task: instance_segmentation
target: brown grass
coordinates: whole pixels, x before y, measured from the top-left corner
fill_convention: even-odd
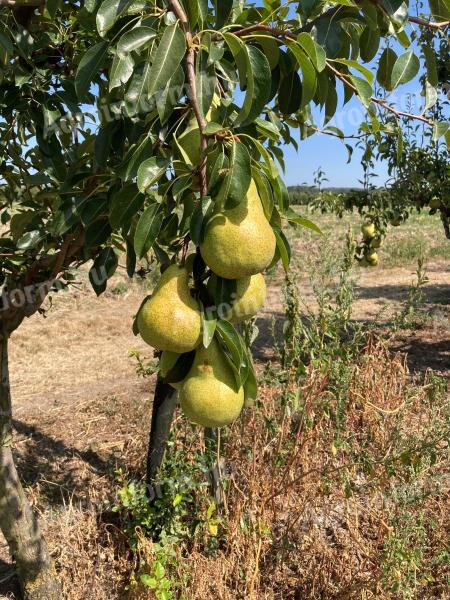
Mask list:
[[[402,357],[390,355],[383,345],[370,343],[349,378],[345,423],[337,437],[335,420],[338,398],[330,388],[326,373],[311,370],[299,389],[299,406],[289,404],[298,389],[293,378],[286,385],[272,381],[262,387],[257,408],[248,410],[225,439],[223,454],[232,471],[221,513],[218,548],[207,553],[205,527],[199,527],[195,535],[177,544],[178,562],[169,575],[178,588],[178,596],[190,600],[364,599],[393,600],[398,598],[447,599],[448,562],[435,560],[445,550],[450,534],[449,522],[448,457],[445,446],[445,420],[449,417],[443,396],[433,394],[433,382],[420,386],[412,385]],[[141,538],[140,554],[132,556],[120,528],[120,520],[101,509],[103,499],[113,497],[117,484],[105,473],[100,475],[94,464],[87,467],[83,456],[73,457],[72,468],[84,469],[83,489],[74,496],[67,496],[70,486],[57,491],[66,498],[64,505],[42,512],[46,533],[65,584],[65,598],[72,600],[112,600],[126,595],[124,588],[133,571],[139,572],[154,559],[152,540]],[[123,442],[120,462],[138,474],[142,472],[142,448],[146,442],[139,411],[132,407],[123,415],[126,407],[123,403],[108,423],[114,439]],[[399,526],[406,510],[414,523],[424,523],[426,537],[414,587],[407,578],[411,566],[406,559],[391,563],[386,559],[390,545],[407,534]],[[202,449],[201,439],[181,420],[177,421],[174,441],[177,448],[185,449],[186,461],[193,460],[193,453]],[[84,418],[105,414],[103,403],[92,404]],[[131,598],[154,598],[153,592],[134,587]],[[114,456],[109,448],[97,452],[109,461],[104,470],[113,469]],[[438,454],[434,463],[430,460],[425,445],[432,438]],[[33,486],[36,505],[43,506],[42,488]],[[91,433],[101,448],[101,420]],[[401,499],[401,493],[416,495],[413,503],[405,504]],[[412,545],[421,531],[413,529],[406,541]],[[206,501],[204,492],[198,491],[198,503]]]

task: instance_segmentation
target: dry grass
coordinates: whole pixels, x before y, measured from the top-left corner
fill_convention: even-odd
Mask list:
[[[432,378],[423,386],[412,385],[402,357],[390,355],[382,345],[370,343],[358,364],[353,367],[349,381],[345,418],[337,433],[336,420],[339,398],[331,390],[326,374],[311,370],[298,391],[295,380],[283,384],[272,381],[262,388],[257,409],[248,410],[226,437],[223,454],[233,473],[227,485],[215,550],[210,552],[204,526],[199,525],[191,537],[180,539],[176,549],[178,560],[169,573],[178,597],[188,600],[368,599],[387,600],[414,598],[419,600],[447,599],[449,566],[444,553],[450,536],[449,521],[448,456],[446,452],[449,417],[443,394],[436,391]],[[140,538],[140,554],[132,557],[115,516],[101,510],[101,500],[115,493],[115,482],[89,468],[83,484],[85,491],[55,511],[42,513],[46,532],[65,584],[65,599],[113,600],[124,597],[124,587],[132,573],[151,563],[155,555],[153,544],[148,538]],[[138,410],[130,409],[126,419],[113,415],[115,438],[124,440],[120,463],[128,464],[134,473],[142,472],[142,447],[145,441]],[[184,454],[187,465],[203,447],[197,433],[180,418],[174,432],[174,448]],[[421,546],[421,559],[401,558],[394,550],[400,544]],[[202,521],[205,491],[197,490],[198,514],[192,516]],[[134,587],[131,597],[154,599],[153,592]],[[427,444],[433,443],[437,454],[433,462]],[[100,404],[90,406],[90,414],[104,410]],[[407,524],[401,521],[406,513],[411,517]],[[132,430],[132,443],[125,442]],[[38,506],[43,498],[35,497]]]

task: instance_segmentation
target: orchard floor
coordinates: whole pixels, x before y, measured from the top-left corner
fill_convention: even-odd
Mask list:
[[[144,283],[127,280],[120,270],[103,296],[98,300],[88,286],[86,273],[81,273],[78,288],[54,297],[45,317],[34,315],[12,337],[10,348],[11,378],[16,436],[15,445],[20,472],[29,497],[42,517],[52,550],[65,571],[76,568],[81,590],[95,574],[96,561],[113,561],[106,544],[103,557],[101,546],[78,539],[81,534],[74,525],[78,512],[102,500],[115,489],[114,471],[132,462],[139,469],[145,459],[145,438],[150,419],[153,379],[140,378],[136,371],[137,360],[129,355],[133,349],[149,360],[152,351],[130,332],[132,319],[148,289]],[[423,372],[429,369],[450,378],[450,242],[446,241],[437,219],[421,217],[392,232],[380,256],[380,267],[366,270],[354,268],[358,296],[353,308],[353,319],[361,321],[377,320],[382,328],[403,308],[414,279],[419,245],[425,253],[428,282],[423,288],[422,325],[415,330],[403,329],[390,339],[391,348],[406,354],[410,372]],[[328,254],[339,259],[348,223],[357,231],[358,219],[353,217],[342,223],[333,218],[314,215],[313,219],[322,227],[328,242],[311,233],[302,231],[291,236],[294,253],[294,267],[301,300],[314,308],[315,302],[308,273],[327,247]],[[279,270],[270,276],[268,301],[259,321],[261,334],[254,347],[257,366],[274,359],[270,333],[272,319],[283,321],[283,272]],[[15,598],[11,564],[4,541],[0,539],[0,593],[9,598]],[[84,563],[76,562],[80,545],[91,545],[85,553],[92,558]],[[96,592],[92,599],[115,600]]]

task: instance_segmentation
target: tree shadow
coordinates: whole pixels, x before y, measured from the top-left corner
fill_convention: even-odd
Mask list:
[[[82,503],[88,500],[88,488],[93,478],[103,476],[113,483],[115,471],[120,468],[126,469],[132,477],[140,478],[140,474],[131,472],[124,458],[119,456],[112,451],[104,457],[91,449],[83,451],[68,445],[59,439],[55,439],[44,433],[35,426],[16,420],[12,420],[15,431],[25,438],[24,443],[19,443],[19,448],[15,453],[15,459],[20,478],[24,486],[32,486],[39,483],[39,493],[51,505],[59,505],[69,499],[73,502],[78,502]]]
[[[394,341],[391,347],[392,351],[400,352],[405,355],[408,367],[411,372],[418,373],[424,373],[430,369],[445,376],[450,377],[450,339],[422,339],[416,336],[411,339],[410,337]]]

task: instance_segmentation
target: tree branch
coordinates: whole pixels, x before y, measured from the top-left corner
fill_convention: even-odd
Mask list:
[[[438,29],[443,29],[450,26],[450,19],[449,21],[437,22],[432,22],[425,19],[419,17],[409,16],[408,19],[410,22],[426,27],[433,29],[440,30]]]
[[[197,91],[195,65],[196,53],[192,33],[187,29],[188,25],[188,19],[184,10],[178,0],[169,0],[169,6],[180,21],[185,32],[186,39],[188,50],[185,59],[188,88],[188,97],[199,127],[201,150],[201,162],[199,166],[199,178],[201,198],[206,197],[208,192],[207,179],[207,168],[205,152],[206,152],[208,145],[207,137],[202,133],[207,123],[199,104]]]
[[[417,120],[425,123],[433,127],[434,122],[427,118],[420,115],[416,115],[402,111],[397,110],[396,108],[388,104],[386,100],[378,98],[372,96],[371,101],[379,105],[396,116],[397,118],[402,117],[412,120]],[[337,69],[328,61],[326,63],[328,69],[347,87],[352,90],[358,95],[356,87]]]

